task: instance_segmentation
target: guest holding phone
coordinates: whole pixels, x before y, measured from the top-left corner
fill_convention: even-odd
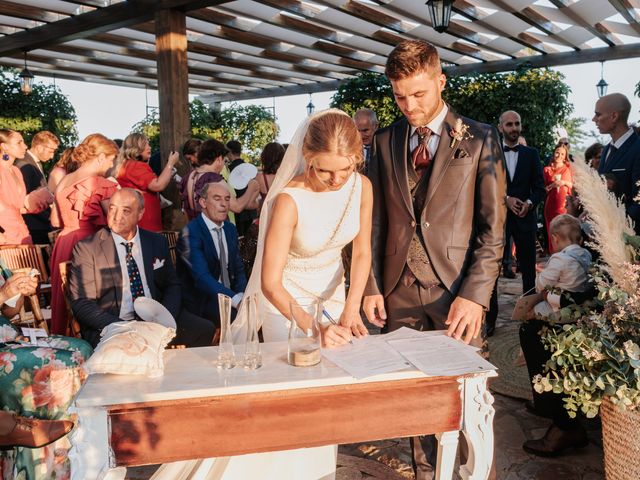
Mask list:
[[[123,188],[131,188],[139,190],[144,196],[144,213],[138,225],[141,228],[155,232],[162,231],[161,209],[159,192],[163,191],[168,185],[172,177],[172,169],[179,159],[179,155],[176,151],[171,152],[164,168],[159,176],[154,173],[148,163],[151,156],[151,149],[147,137],[142,134],[134,133],[125,138],[120,154],[121,164],[116,175],[118,182]]]

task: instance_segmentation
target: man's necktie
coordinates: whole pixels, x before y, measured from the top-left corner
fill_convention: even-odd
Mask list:
[[[504,152],[512,151],[513,152],[518,152],[518,147],[517,145],[512,147],[505,145],[503,145],[503,148]]]
[[[428,143],[432,132],[428,127],[419,127],[415,130],[418,137],[418,146],[413,150],[412,155],[413,165],[420,178],[430,163],[430,156],[428,148]]]
[[[134,301],[139,297],[144,296],[144,290],[138,266],[132,254],[133,242],[122,242],[126,250],[126,257],[125,257],[130,286],[131,294]]]
[[[226,288],[230,288],[230,283],[228,271],[227,259],[227,255],[223,241],[222,234],[223,228],[213,228],[217,236],[219,251],[219,256],[221,272],[221,279],[223,284]]]
[[[368,162],[370,159],[370,152],[371,148],[369,145],[365,145],[364,148],[364,157],[365,163],[369,163]]]

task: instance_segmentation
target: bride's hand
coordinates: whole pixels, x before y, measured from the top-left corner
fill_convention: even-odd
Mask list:
[[[346,344],[351,340],[351,333],[349,329],[345,327],[339,325],[335,325],[331,324],[326,327],[321,327],[322,343],[323,347],[330,348]]]
[[[359,310],[352,311],[345,309],[341,315],[339,323],[350,330],[354,336],[358,338],[368,335],[368,331],[363,322]]]

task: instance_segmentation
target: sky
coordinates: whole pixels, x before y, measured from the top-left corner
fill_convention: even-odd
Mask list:
[[[55,83],[69,99],[77,113],[80,140],[89,134],[98,132],[112,138],[123,138],[129,133],[132,126],[144,118],[148,107],[158,107],[157,91],[57,79]],[[597,99],[596,84],[600,78],[601,64],[599,62],[554,68],[566,76],[565,81],[571,89],[568,101],[574,105],[573,117],[582,117],[586,119],[582,129],[588,132],[595,130],[592,119],[594,105]],[[274,106],[280,130],[278,141],[288,143],[294,133],[296,128],[306,116],[306,106],[311,98],[316,110],[328,108],[334,92],[314,93],[310,98],[309,94],[238,102],[242,104],[256,104],[270,107]],[[640,98],[634,96],[635,85],[640,80],[636,74],[640,65],[640,59],[634,59],[610,61],[604,63],[604,78],[609,84],[608,93],[620,92],[626,95],[632,103],[632,111],[630,121],[640,123]],[[596,136],[585,139],[584,146],[596,141]],[[36,77],[36,81],[51,83],[50,79]]]

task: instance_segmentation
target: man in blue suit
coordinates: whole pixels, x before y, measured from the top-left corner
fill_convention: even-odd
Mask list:
[[[593,120],[601,134],[607,134],[611,135],[611,141],[603,150],[598,170],[601,175],[611,173],[615,175],[618,181],[620,191],[622,192],[627,214],[635,223],[636,233],[640,233],[640,205],[634,199],[638,194],[639,188],[637,184],[640,179],[640,138],[628,124],[628,119],[631,109],[631,105],[627,97],[619,93],[614,93],[601,98],[596,102]]]
[[[230,188],[225,182],[207,183],[200,193],[199,201],[203,212],[191,221],[183,230],[177,245],[178,257],[178,271],[182,280],[184,305],[189,311],[212,321],[219,326],[218,294],[222,293],[232,298],[232,306],[237,309],[242,298],[247,282],[244,266],[238,248],[238,236],[236,228],[227,218],[230,202]]]

